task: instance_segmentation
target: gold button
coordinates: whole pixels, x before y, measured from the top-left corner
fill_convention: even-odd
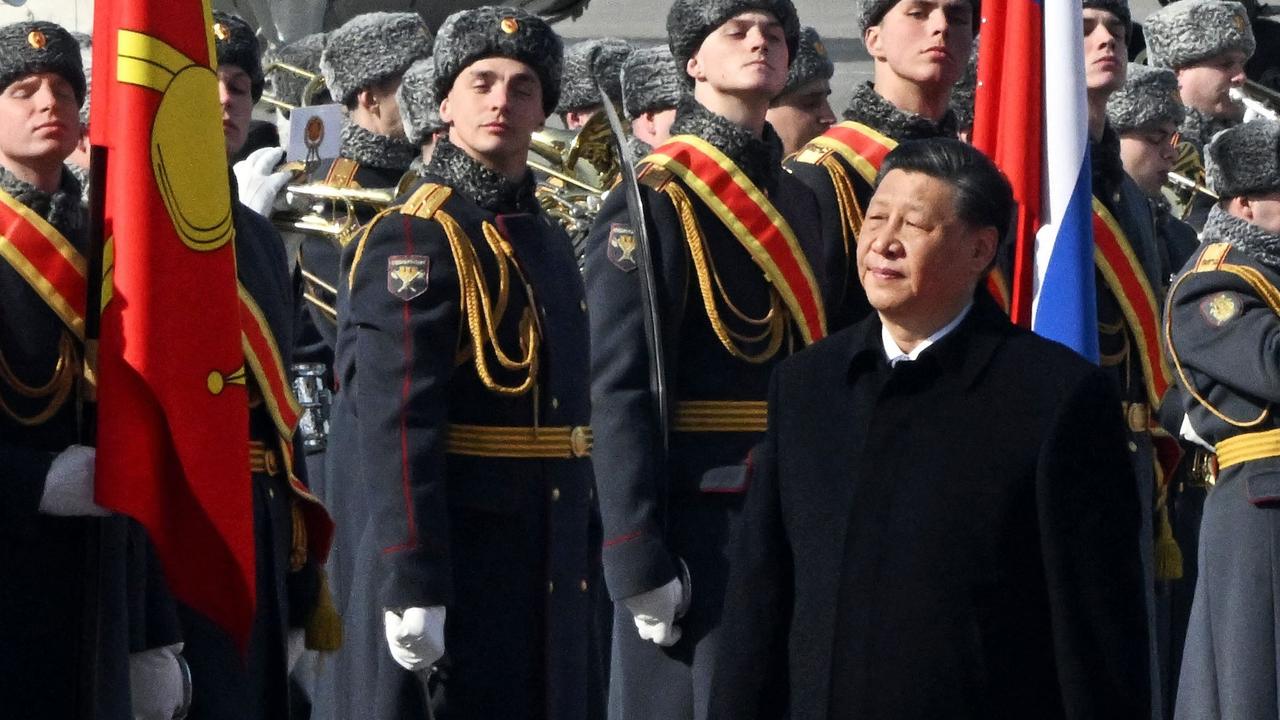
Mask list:
[[[552,410],[558,409],[559,405],[558,398],[553,396],[550,402]]]
[[[27,39],[29,45],[34,49],[44,49],[47,45],[47,38],[44,33],[38,30],[33,30],[28,34]]]
[[[1128,449],[1132,452],[1137,452],[1138,448],[1135,442],[1129,440],[1128,445]]]
[[[549,594],[553,593],[554,591],[554,582],[552,581],[548,581],[547,586],[547,590]]]
[[[515,34],[519,29],[519,23],[514,17],[506,16],[500,22],[500,27],[503,32],[508,35]]]
[[[580,310],[585,313],[587,310],[587,304],[585,300],[585,299],[580,301]]]
[[[553,501],[559,501],[561,494],[559,488],[553,488],[551,495]]]
[[[579,587],[582,592],[586,592],[589,586],[586,579],[582,579],[580,582]]]

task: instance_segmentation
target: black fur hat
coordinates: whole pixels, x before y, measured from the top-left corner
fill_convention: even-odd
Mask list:
[[[360,91],[404,73],[413,62],[432,55],[432,35],[423,18],[416,13],[403,12],[397,13],[373,12],[355,16],[329,34],[328,41],[321,55],[320,68],[333,99],[337,102],[350,106]]]
[[[820,36],[814,28],[806,26],[801,29],[797,52],[791,63],[786,86],[780,95],[786,95],[795,91],[805,84],[818,79],[830,80],[834,74],[834,65],[828,54]]]
[[[858,20],[858,29],[860,38],[864,35],[867,28],[879,24],[887,12],[902,0],[856,0],[856,16]],[[972,27],[975,34],[979,31],[980,0],[970,0],[972,7]]]
[[[782,26],[787,43],[789,62],[796,57],[800,31],[798,16],[792,0],[675,0],[667,16],[667,26],[668,43],[683,82],[690,86],[693,81],[685,70],[689,60],[709,34],[730,19],[745,12],[760,11],[773,15]]]
[[[1205,149],[1205,162],[1206,174],[1210,187],[1223,199],[1266,193],[1280,190],[1280,125],[1274,121],[1260,119],[1238,125],[1218,133]]]
[[[1127,27],[1131,25],[1131,12],[1128,4],[1128,0],[1083,0],[1082,4],[1082,8],[1103,10],[1111,13],[1124,22]]]
[[[245,20],[236,15],[220,11],[214,11],[212,29],[216,47],[218,65],[233,65],[242,69],[251,79],[252,98],[255,102],[261,97],[264,87],[264,77],[262,69],[260,47],[255,33]]]
[[[507,57],[523,63],[531,68],[540,79],[544,112],[549,116],[557,106],[560,94],[563,60],[563,46],[560,38],[544,20],[523,10],[509,7],[485,6],[455,13],[446,18],[439,31],[434,53],[437,97],[445,98],[459,73],[472,63],[488,57]]]
[[[439,114],[439,105],[434,84],[435,70],[434,58],[426,58],[415,62],[405,73],[397,93],[397,100],[407,139],[415,145],[422,145],[436,132],[440,132],[448,129]]]
[[[665,46],[654,46],[634,50],[624,63],[622,74],[623,105],[626,116],[633,120],[646,112],[675,108],[686,89],[682,79],[685,75],[682,69],[676,67],[669,48]]]
[[[616,103],[622,100],[621,79],[622,66],[634,48],[629,42],[620,38],[606,37],[577,43],[565,49],[560,101],[557,107],[558,112],[581,109],[601,104],[597,85],[602,85],[607,95]]]
[[[267,51],[263,58],[264,65],[268,68],[275,63],[284,63],[319,75],[320,58],[327,41],[327,33],[314,33]],[[295,106],[301,106],[305,104],[322,104],[321,96],[327,97],[327,93],[322,89],[316,93],[316,97],[308,98],[302,96],[310,83],[308,79],[293,72],[279,68],[265,70],[267,87],[272,96],[277,99]]]
[[[0,27],[0,91],[7,87],[20,77],[38,72],[51,72],[62,76],[71,86],[75,92],[78,105],[82,105],[85,99],[87,86],[79,43],[67,30],[57,24],[41,21],[24,21]]]

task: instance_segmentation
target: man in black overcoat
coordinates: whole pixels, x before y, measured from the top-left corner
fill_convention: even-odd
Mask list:
[[[1061,346],[1013,326],[979,284],[992,262],[1010,215],[1010,186],[984,155],[957,141],[937,139],[903,144],[886,158],[857,246],[857,273],[877,314],[784,361],[773,375],[766,440],[753,452],[751,484],[734,548],[709,716],[725,720],[860,718],[1140,718],[1149,715],[1146,631],[1138,541],[1140,517],[1114,386],[1103,373]]]

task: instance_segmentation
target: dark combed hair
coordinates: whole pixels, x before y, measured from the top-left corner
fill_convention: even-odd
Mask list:
[[[931,139],[903,142],[887,155],[878,174],[877,183],[892,170],[921,173],[948,182],[955,190],[955,207],[958,217],[972,227],[994,227],[1002,241],[1008,233],[1014,207],[1011,185],[1004,175],[987,156],[975,148],[958,140],[946,138]]]

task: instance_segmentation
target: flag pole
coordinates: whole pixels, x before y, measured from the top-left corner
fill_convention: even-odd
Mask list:
[[[87,298],[85,316],[84,357],[82,371],[80,414],[78,425],[80,445],[95,446],[97,433],[96,390],[98,339],[100,335],[100,303],[102,288],[105,208],[106,148],[91,144],[90,149],[87,238]],[[86,520],[90,525],[85,534],[84,595],[82,622],[82,665],[79,681],[79,718],[93,720],[97,717],[100,694],[104,583],[108,574],[106,568],[108,560],[106,548],[115,545],[112,541],[120,521],[115,518],[93,518]]]

